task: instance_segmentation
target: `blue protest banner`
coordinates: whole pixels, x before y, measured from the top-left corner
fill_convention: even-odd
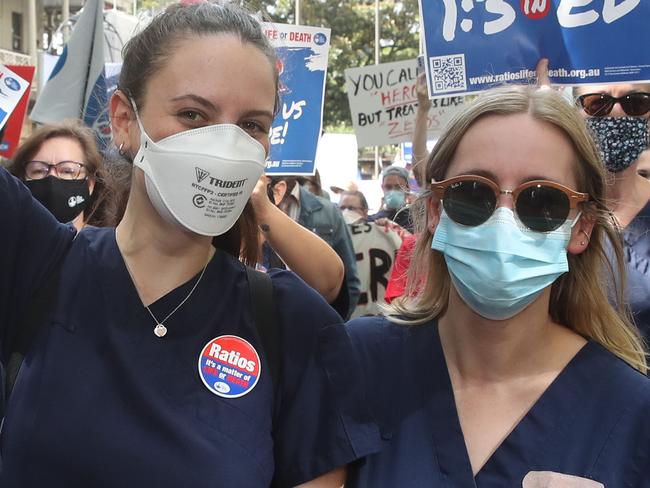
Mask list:
[[[454,94],[476,92],[507,82],[530,82],[534,76],[534,70],[538,60],[544,57],[550,60],[549,74],[552,83],[568,85],[585,84],[603,84],[650,80],[650,0],[419,0],[424,37],[429,92],[432,97]]]
[[[294,25],[276,24],[265,24],[265,33],[275,47],[279,58],[280,84],[281,95],[279,111],[273,122],[270,134],[270,152],[267,162],[266,173],[270,175],[309,175],[315,172],[315,156],[322,125],[322,114],[330,38],[330,29]]]

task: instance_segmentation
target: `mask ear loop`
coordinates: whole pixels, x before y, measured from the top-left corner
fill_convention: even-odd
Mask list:
[[[145,139],[145,143],[144,145],[145,149],[148,145],[149,141],[153,142],[151,138],[149,137],[144,128],[141,120],[139,116],[139,112],[135,103],[135,102],[132,97],[128,96],[129,100],[134,111],[135,116],[141,133],[144,137]]]
[[[579,220],[583,212],[581,211],[583,210],[579,210],[576,216],[571,223],[570,227],[572,230]]]

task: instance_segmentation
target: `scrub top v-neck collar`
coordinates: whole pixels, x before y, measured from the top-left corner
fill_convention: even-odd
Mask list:
[[[436,323],[434,337],[434,349],[432,353],[434,369],[440,376],[439,381],[435,382],[440,391],[432,392],[437,401],[431,404],[431,421],[437,459],[441,472],[454,488],[479,488],[483,486],[503,486],[504,476],[513,475],[511,487],[521,483],[521,477],[517,477],[518,473],[530,471],[535,464],[535,453],[529,450],[524,454],[519,452],[523,441],[525,445],[538,445],[540,450],[546,448],[545,439],[552,439],[556,445],[558,436],[564,437],[561,433],[563,428],[574,416],[579,415],[579,410],[575,408],[576,403],[589,383],[585,383],[585,375],[589,379],[589,372],[586,367],[592,362],[578,360],[581,356],[595,353],[593,343],[589,342],[578,351],[491,455],[474,477],[459,418],[451,381],[440,339],[438,326]],[[520,464],[519,468],[514,468],[513,463]]]
[[[232,285],[224,283],[220,285],[220,291],[213,288],[214,277],[223,266],[221,262],[225,257],[219,251],[215,252],[207,266],[202,280],[186,303],[164,323],[169,332],[167,336],[159,338],[154,335],[155,323],[141,299],[116,241],[115,229],[111,229],[109,244],[105,250],[108,259],[100,259],[100,266],[104,268],[100,274],[104,291],[106,308],[117,312],[118,323],[137,328],[137,335],[145,331],[155,340],[166,341],[173,337],[186,336],[200,329],[201,304],[211,303],[217,293],[222,294],[224,288]],[[187,281],[168,292],[148,306],[157,318],[162,320],[186,297],[198,278],[200,272]],[[183,318],[182,323],[173,319]],[[132,314],[137,310],[137,315]]]

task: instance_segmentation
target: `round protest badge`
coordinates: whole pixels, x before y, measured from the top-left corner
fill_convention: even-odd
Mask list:
[[[239,337],[231,335],[224,335],[213,339],[206,344],[202,350],[198,361],[199,376],[206,387],[213,393],[224,398],[237,398],[247,394],[255,387],[259,379],[261,371],[261,363],[258,353],[250,343]]]

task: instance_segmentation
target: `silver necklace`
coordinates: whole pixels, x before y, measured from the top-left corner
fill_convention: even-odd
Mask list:
[[[200,282],[208,265],[210,260],[208,261],[202,270],[198,279],[188,294],[166,317],[161,322],[156,318],[148,305],[144,305],[156,324],[153,331],[156,336],[160,338],[164,337],[167,333],[168,329],[164,324],[191,296]],[[127,263],[126,259],[123,259],[130,276],[135,284],[135,280],[133,274]]]

